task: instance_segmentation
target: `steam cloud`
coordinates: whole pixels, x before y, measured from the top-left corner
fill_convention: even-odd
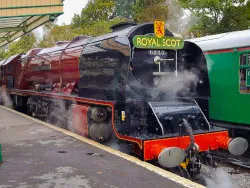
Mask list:
[[[160,81],[158,87],[160,90],[160,91],[164,92],[172,97],[176,97],[177,95],[184,96],[188,94],[191,90],[192,89],[193,91],[196,87],[198,82],[198,78],[197,74],[194,73],[196,72],[189,71],[185,71],[177,74],[179,75],[176,77],[163,77]]]
[[[190,69],[192,70],[187,70],[180,72],[178,72],[178,75],[154,77],[153,86],[152,84],[147,82],[143,82],[142,80],[136,78],[132,73],[128,75],[128,80],[129,80],[127,89],[126,94],[126,101],[145,100],[146,97],[148,101],[149,100],[158,101],[168,100],[172,98],[181,97],[186,97],[195,96],[196,94],[196,89],[198,82],[201,83],[199,79],[199,72],[194,69]]]
[[[131,151],[128,144],[127,143],[117,139],[115,135],[113,135],[113,137],[106,143],[104,144],[114,149],[122,152],[125,153],[129,154]]]
[[[219,168],[215,170],[213,174],[212,172],[212,177],[210,178],[205,178],[206,184],[208,188],[217,188],[215,187],[224,188],[232,188],[234,187],[230,178],[229,174],[228,174],[221,168]]]
[[[67,109],[66,107],[65,109],[65,103],[64,101],[59,99],[52,100],[55,105],[53,109],[50,113],[50,117],[49,122],[56,125],[57,126],[68,130],[77,134],[79,134],[83,136],[85,136],[80,133],[83,132],[83,127],[82,122],[84,121],[83,118],[84,118],[79,110],[79,112],[74,112],[74,124],[73,126],[73,121],[72,112],[71,108]],[[114,149],[127,153],[130,151],[128,146],[127,143],[122,142],[119,140],[113,135],[111,139],[106,143],[103,143],[106,145],[113,148]]]
[[[11,99],[9,94],[5,91],[2,92],[2,90],[0,87],[0,102],[2,102],[4,106],[11,108],[13,108],[13,106],[12,99]]]
[[[207,62],[207,66],[208,72],[212,72],[211,71],[214,65],[215,64],[213,60],[208,56],[209,57],[206,57]]]
[[[198,18],[193,15],[189,10],[184,10],[180,5],[177,0],[169,0],[165,2],[168,4],[169,11],[168,14],[168,19],[166,22],[166,27],[171,31],[175,33],[181,34],[183,37],[184,38],[194,38],[194,36],[193,35],[189,33],[189,28],[197,23],[198,19]]]
[[[55,103],[55,106],[52,106],[52,110],[48,113],[50,113],[49,122],[50,122],[58,126],[59,127],[63,128],[68,129],[73,132],[75,132],[75,130],[72,125],[72,120],[71,115],[72,117],[72,112],[68,109],[66,108],[65,103],[63,100],[59,99],[54,99],[53,102],[54,105]]]

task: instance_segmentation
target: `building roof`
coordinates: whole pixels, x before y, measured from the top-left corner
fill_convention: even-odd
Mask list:
[[[58,15],[63,14],[63,5],[62,0],[0,0],[0,47],[5,45],[38,27],[49,21],[54,21]]]

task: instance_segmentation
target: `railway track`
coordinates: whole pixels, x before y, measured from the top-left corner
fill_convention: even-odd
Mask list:
[[[248,152],[242,156],[233,156],[225,152],[219,152],[221,153],[212,154],[212,156],[215,162],[221,163],[225,164],[225,163],[237,169],[239,169],[250,172],[250,152]]]

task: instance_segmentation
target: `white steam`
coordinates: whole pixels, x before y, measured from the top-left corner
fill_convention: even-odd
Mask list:
[[[74,118],[73,116],[73,112],[69,113],[71,112],[68,112],[67,127],[67,131],[68,130],[74,133],[80,134],[79,131],[80,133],[79,128],[80,130],[83,125],[82,124],[82,118],[81,120],[82,116],[81,113],[77,111],[78,112],[74,112]],[[69,111],[71,111],[70,109]]]
[[[166,22],[166,27],[171,31],[176,33],[181,34],[184,32],[186,23],[186,18],[184,10],[177,2],[177,0],[169,0],[167,1],[168,7],[168,20]]]
[[[191,35],[193,34],[189,32],[190,27],[196,24],[198,20],[198,18],[193,15],[189,10],[184,10],[178,2],[178,0],[167,0],[168,8],[168,19],[166,22],[166,27],[172,32],[176,33],[181,34],[183,38],[193,38],[195,37]]]
[[[176,96],[177,94],[184,95],[190,92],[192,84],[195,89],[198,81],[198,76],[193,72],[189,71],[185,71],[177,74],[179,75],[176,77],[166,77],[160,80],[159,86],[158,86],[160,90],[165,91],[171,91],[172,96]]]
[[[124,153],[130,154],[131,150],[128,144],[128,143],[125,142],[117,139],[115,135],[113,135],[111,139],[106,143],[104,144],[107,145],[109,147],[110,147],[116,150],[120,151]]]
[[[178,72],[178,76],[174,76],[158,77],[160,78],[155,81],[156,90],[150,90],[150,94],[153,98],[157,98],[160,97],[165,99],[178,97],[185,96],[189,96],[192,91],[194,95],[195,94],[197,85],[199,80],[198,74],[196,72],[192,71],[184,71],[182,72]]]
[[[209,56],[206,57],[207,65],[208,73],[210,73],[215,63]]]
[[[210,188],[232,188],[234,187],[232,183],[231,179],[228,173],[223,170],[222,168],[219,168],[215,170],[213,174],[212,172],[212,177],[210,178],[205,178],[206,184],[207,187]]]
[[[48,121],[53,124],[61,128],[63,128],[72,132],[78,134],[82,136],[86,136],[83,134],[86,132],[84,122],[87,122],[87,117],[84,116],[80,110],[77,110],[73,111],[73,108],[72,108],[75,103],[71,104],[72,105],[68,108],[66,108],[65,101],[60,99],[54,99],[53,102],[52,110],[49,112],[50,114]]]
[[[38,29],[33,30],[33,32],[35,36],[38,43],[43,39],[44,35],[48,32],[45,26],[41,26],[37,28]]]
[[[11,99],[9,94],[5,91],[2,92],[2,90],[0,87],[0,98],[1,104],[2,102],[4,106],[11,108],[13,108],[13,104],[12,99]]]
[[[65,128],[69,127],[69,123],[70,123],[68,120],[70,116],[71,113],[70,113],[69,109],[66,108],[65,103],[63,100],[59,99],[54,99],[53,102],[53,106],[50,106],[49,117],[49,122],[50,122],[58,126],[58,127]]]

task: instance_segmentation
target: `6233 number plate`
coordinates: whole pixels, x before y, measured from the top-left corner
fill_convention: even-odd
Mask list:
[[[167,55],[167,52],[163,50],[149,50],[149,55]]]

